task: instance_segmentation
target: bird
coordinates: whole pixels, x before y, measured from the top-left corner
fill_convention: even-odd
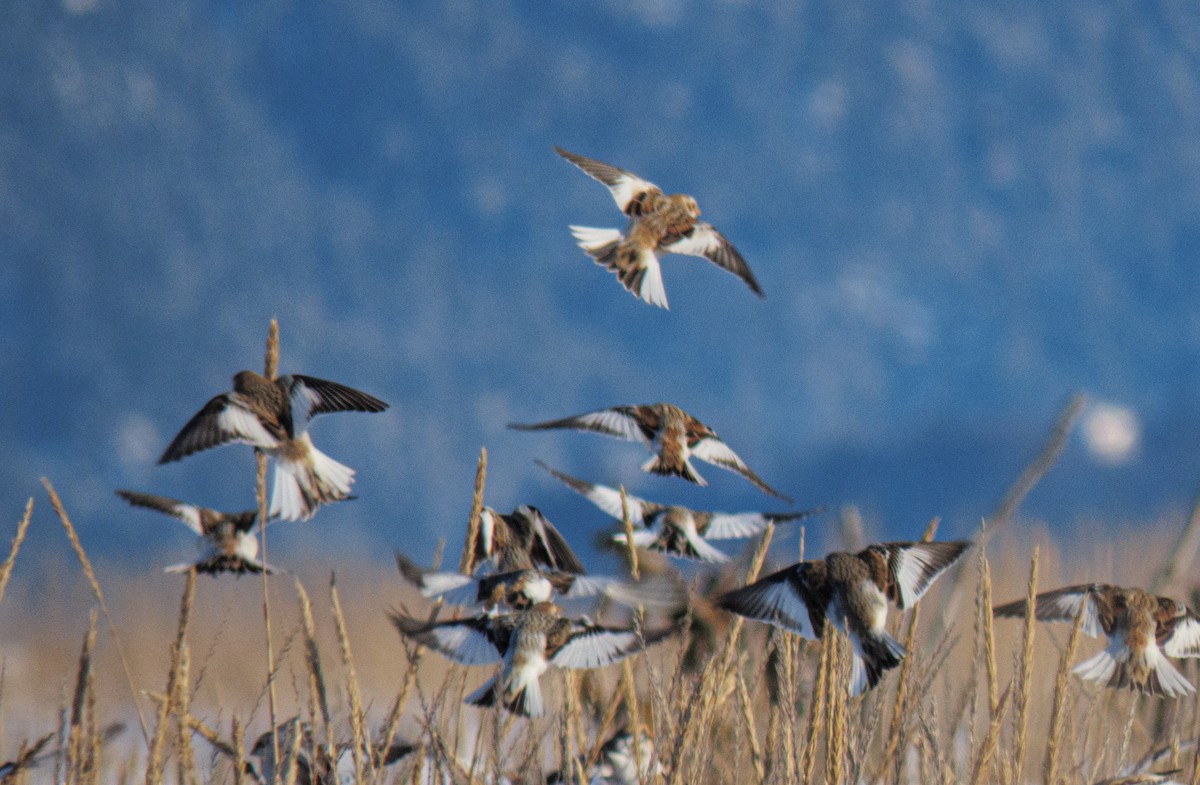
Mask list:
[[[823,638],[826,620],[850,639],[853,649],[850,689],[851,698],[877,685],[885,671],[897,666],[906,655],[905,648],[888,633],[886,626],[888,600],[904,610],[918,601],[940,574],[952,565],[971,544],[964,541],[940,542],[898,542],[874,544],[857,553],[832,552],[822,560],[800,562],[719,597],[717,605],[733,613],[786,629],[811,639]]]
[[[116,494],[132,505],[159,511],[180,520],[200,538],[197,542],[200,553],[199,560],[172,565],[164,568],[164,572],[173,573],[185,572],[194,567],[198,573],[216,576],[224,572],[240,575],[247,573],[260,574],[265,571],[271,575],[277,569],[258,559],[259,542],[253,531],[258,518],[257,510],[228,513],[198,506],[167,497],[117,489]]]
[[[557,147],[555,151],[590,176],[608,187],[619,208],[628,218],[627,230],[605,229],[571,225],[570,229],[580,247],[599,265],[614,273],[625,289],[650,304],[669,309],[658,255],[665,253],[675,253],[705,258],[740,278],[761,299],[764,295],[760,285],[737,249],[709,223],[698,220],[701,212],[694,197],[684,194],[665,195],[659,187],[625,170]]]
[[[1195,693],[1195,688],[1165,657],[1200,657],[1200,617],[1183,603],[1170,598],[1153,595],[1141,588],[1125,588],[1108,584],[1092,583],[1066,587],[1036,595],[1035,615],[1038,620],[1072,622],[1082,612],[1082,632],[1092,637],[1106,636],[1108,644],[1104,650],[1076,666],[1072,671],[1085,680],[1157,696],[1175,697]],[[995,607],[993,611],[996,616],[1025,617],[1026,601],[1020,600]]]
[[[663,505],[626,494],[625,499],[633,529],[633,545],[685,559],[693,559],[714,563],[723,563],[729,560],[728,555],[709,544],[708,540],[732,539],[756,536],[769,525],[799,520],[817,513],[819,509],[790,513],[745,512],[731,513],[699,511],[676,505]],[[617,520],[624,520],[620,491],[607,486],[588,482],[556,470],[537,460],[538,465]],[[626,533],[620,532],[611,535],[614,542],[626,544]]]
[[[440,572],[422,569],[404,554],[397,552],[395,556],[400,574],[426,597],[441,597],[447,604],[488,611],[504,606],[515,609],[523,609],[544,602],[604,597],[628,606],[660,610],[673,610],[685,607],[687,600],[686,595],[675,582],[665,577],[634,582],[611,576],[589,576],[558,570],[524,569],[470,576],[459,572]]]
[[[489,507],[482,508],[473,550],[475,563],[487,561],[498,571],[505,572],[543,567],[552,570],[582,575],[586,570],[563,536],[537,508],[529,505],[521,505],[508,515],[502,514]]]
[[[245,772],[259,783],[294,782],[306,785],[351,785],[358,782],[352,742],[339,742],[333,745],[333,760],[328,747],[317,742],[310,723],[300,721],[297,716],[278,724],[276,730],[280,759],[283,763],[282,767],[276,766],[275,743],[269,730],[260,735],[251,749],[250,756],[258,761],[257,767],[250,761],[245,762]],[[386,746],[374,744],[369,763],[371,769],[378,770],[392,765],[416,750],[416,746],[401,741]],[[294,778],[288,770],[294,765],[296,769]]]
[[[583,781],[590,785],[637,785],[656,781],[657,776],[667,773],[655,753],[654,739],[644,728],[636,735],[627,728],[620,728],[602,745],[591,769],[583,771],[585,777]],[[561,785],[578,781],[573,773],[559,770],[546,775],[545,785]],[[580,765],[585,765],[587,761],[581,761]],[[639,777],[639,760],[641,773]]]
[[[1148,772],[1129,776],[1125,776],[1099,781],[1093,785],[1181,785],[1173,776],[1182,773],[1182,768],[1158,773]]]
[[[174,438],[159,459],[160,464],[179,460],[198,451],[233,442],[249,444],[276,460],[270,512],[286,520],[310,519],[321,504],[349,498],[355,472],[316,449],[307,431],[307,424],[316,415],[339,411],[383,412],[388,404],[368,394],[337,383],[303,375],[284,375],[273,381],[253,371],[243,370],[233,376],[233,390],[213,397],[188,422]]]
[[[598,625],[585,618],[575,619],[565,617],[558,606],[544,601],[527,609],[501,614],[481,614],[473,617],[429,623],[394,612],[389,616],[400,634],[465,665],[482,665],[503,662],[503,669],[466,699],[467,704],[484,707],[500,704],[509,712],[526,717],[543,716],[545,708],[540,682],[541,675],[552,666],[571,669],[597,668],[619,661],[663,639],[674,630],[670,627],[652,632]]]
[[[530,424],[510,423],[508,428],[525,431],[559,429],[571,429],[595,432],[629,441],[639,441],[654,455],[641,466],[642,470],[653,474],[677,476],[703,487],[708,483],[697,473],[689,458],[694,457],[743,476],[763,492],[791,504],[792,499],[771,487],[746,465],[739,456],[723,442],[711,428],[673,404],[661,402],[654,404],[617,406],[554,420]]]

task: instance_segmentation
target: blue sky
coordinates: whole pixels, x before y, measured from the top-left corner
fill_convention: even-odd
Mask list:
[[[533,459],[652,498],[724,510],[777,507],[735,476],[709,468],[707,490],[640,474],[641,448],[584,434],[514,434],[504,423],[557,417],[611,405],[671,400],[707,422],[767,480],[806,506],[860,504],[881,536],[912,537],[936,514],[951,533],[965,534],[992,509],[1072,392],[1083,391],[1131,423],[1139,441],[1115,464],[1101,460],[1080,435],[1027,510],[1058,525],[1087,517],[1117,523],[1179,512],[1195,491],[1200,356],[1200,12],[1183,3],[1145,11],[1114,3],[907,2],[880,8],[850,3],[606,2],[541,6],[501,2],[208,3],[73,0],[6,7],[0,31],[0,340],[7,404],[0,415],[0,493],[15,518],[42,474],[52,477],[92,546],[126,554],[176,551],[187,537],[112,496],[121,486],[234,510],[252,503],[250,450],[227,446],[163,468],[154,461],[176,430],[239,369],[260,366],[268,319],[281,319],[284,370],[342,381],[392,402],[388,414],[322,417],[312,431],[319,447],[358,470],[358,499],[279,534],[299,552],[327,534],[383,557],[400,544],[421,561],[440,536],[462,537],[478,449],[490,450],[488,503],[502,510],[530,502],[582,539],[608,522],[533,466]],[[663,263],[670,313],[640,304],[574,247],[567,225],[622,226],[607,192],[552,152],[553,144],[611,162],[672,190],[689,192],[747,259],[768,296],[760,302],[736,279],[699,260],[671,256]]]

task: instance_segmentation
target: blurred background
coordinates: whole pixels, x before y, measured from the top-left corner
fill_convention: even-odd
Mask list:
[[[912,539],[937,515],[943,536],[969,536],[1038,449],[1073,392],[1089,398],[1062,459],[1021,510],[1063,535],[1179,521],[1190,507],[1200,466],[1200,10],[1190,3],[902,1],[893,3],[630,0],[532,5],[509,2],[143,2],[50,0],[7,4],[0,13],[0,516],[16,521],[28,496],[40,498],[25,552],[70,558],[37,479],[54,480],[86,546],[106,569],[149,575],[191,553],[190,533],[157,514],[128,508],[112,491],[125,487],[234,511],[254,505],[251,450],[231,445],[160,468],[155,460],[178,429],[241,368],[261,368],[269,319],[281,322],[282,370],[338,380],[391,402],[388,413],[324,416],[312,428],[317,446],[358,471],[355,500],[272,530],[271,560],[284,566],[319,553],[326,569],[387,563],[395,546],[426,562],[443,535],[455,553],[465,529],[477,456],[489,449],[486,503],[500,510],[536,504],[583,549],[611,521],[535,466],[534,459],[645,498],[719,510],[782,509],[735,475],[701,464],[709,489],[641,473],[642,447],[583,433],[513,433],[506,426],[615,405],[672,401],[706,422],[768,482],[826,515],[808,522],[809,543],[821,548],[845,504],[861,508],[869,536]],[[740,281],[699,259],[664,258],[669,313],[640,303],[575,247],[567,225],[624,226],[607,191],[551,151],[554,144],[628,169],[672,192],[687,192],[747,259],[767,294],[761,302]]]

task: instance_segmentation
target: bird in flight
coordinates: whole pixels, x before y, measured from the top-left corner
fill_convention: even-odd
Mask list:
[[[640,442],[654,455],[640,467],[653,474],[677,476],[705,487],[708,483],[697,473],[689,459],[693,457],[742,475],[760,490],[790,504],[792,499],[771,487],[742,461],[740,457],[720,439],[711,428],[678,407],[666,402],[646,405],[618,406],[560,419],[530,424],[510,423],[508,427],[518,430],[570,429],[594,432],[630,441]]]
[[[971,544],[963,541],[949,542],[907,542],[874,544],[857,553],[833,552],[824,559],[797,563],[722,596],[717,604],[734,613],[781,627],[811,639],[822,639],[827,620],[851,641],[853,649],[850,695],[854,697],[877,684],[886,670],[896,667],[906,654],[904,647],[889,634],[886,628],[888,600],[904,610],[917,602],[939,575],[952,565]]]
[[[115,493],[132,505],[155,510],[171,516],[182,522],[199,537],[197,543],[201,556],[194,562],[186,562],[166,567],[164,571],[170,573],[184,572],[193,567],[200,573],[216,576],[224,572],[240,575],[247,573],[274,573],[276,569],[258,559],[259,542],[254,532],[258,517],[257,509],[233,513],[223,512],[190,504],[166,497],[118,489]]]
[[[648,501],[626,494],[626,503],[633,528],[633,545],[685,559],[692,559],[721,564],[730,560],[727,555],[710,544],[709,540],[745,538],[759,534],[769,525],[804,519],[820,510],[813,510],[791,513],[748,512],[734,513],[699,511],[680,506],[670,506]],[[556,470],[538,460],[537,464],[618,521],[624,519],[620,491],[607,486],[588,482]],[[624,531],[612,535],[613,541],[624,544],[627,540]]]
[[[270,512],[286,520],[310,519],[321,504],[348,498],[355,471],[331,458],[315,448],[306,427],[316,415],[339,411],[383,412],[389,405],[368,394],[337,383],[302,375],[286,375],[272,381],[252,371],[244,370],[233,376],[233,390],[213,397],[195,414],[170,443],[159,460],[160,464],[178,460],[198,451],[233,442],[249,444],[276,460]]]
[[[474,617],[428,623],[396,613],[390,617],[401,634],[463,665],[503,664],[502,670],[466,699],[467,703],[478,706],[502,705],[510,712],[529,717],[541,716],[545,710],[539,677],[552,666],[571,669],[598,668],[621,660],[664,638],[674,630],[670,627],[654,632],[643,632],[635,628],[606,627],[587,620],[564,617],[560,608],[550,603],[539,603],[527,609],[498,615],[483,614]]]
[[[1170,598],[1155,596],[1144,590],[1094,583],[1067,587],[1040,594],[1035,598],[1035,617],[1042,621],[1073,622],[1082,611],[1082,632],[1092,637],[1107,636],[1108,644],[1105,649],[1075,667],[1073,671],[1083,679],[1116,688],[1125,688],[1152,695],[1173,697],[1195,693],[1195,688],[1165,657],[1200,657],[1200,617],[1183,603]],[[1025,617],[1027,601],[1021,600],[994,607],[995,616]]]
[[[659,256],[665,253],[675,253],[705,258],[742,279],[760,297],[764,296],[761,288],[743,257],[729,241],[710,224],[699,220],[700,210],[694,197],[684,194],[666,195],[658,186],[620,168],[555,147],[556,152],[609,189],[618,207],[628,218],[626,230],[571,226],[571,230],[579,245],[598,264],[613,272],[626,289],[646,302],[664,308],[669,308],[662,279]]]

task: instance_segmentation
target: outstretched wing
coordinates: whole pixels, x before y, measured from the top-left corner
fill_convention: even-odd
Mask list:
[[[294,423],[305,422],[320,414],[342,411],[382,412],[388,408],[388,404],[366,393],[338,383],[303,375],[280,376],[279,382],[288,391]]]
[[[740,474],[765,493],[791,504],[793,500],[770,486],[743,462],[738,455],[714,434],[710,434],[701,438],[691,446],[691,452],[695,457],[714,465]]]
[[[171,516],[182,522],[197,535],[204,536],[204,532],[200,507],[166,497],[123,490],[117,490],[116,494],[132,505],[155,510]]]
[[[723,595],[718,601],[719,606],[729,611],[748,618],[769,623],[811,639],[819,639],[823,633],[826,601],[813,588],[815,565],[820,563],[802,562],[773,573],[746,586]]]
[[[736,514],[715,512],[709,514],[708,525],[699,532],[707,539],[728,539],[749,537],[756,535],[765,529],[768,524],[778,524],[802,519],[817,513],[818,509],[793,513],[775,513],[749,512]]]
[[[886,561],[887,569],[887,585],[883,588],[888,598],[902,609],[909,608],[919,600],[937,577],[955,562],[971,544],[965,541],[948,542],[908,542],[879,544],[870,546],[858,555],[868,561],[868,554],[881,554]]]
[[[631,441],[638,441],[650,446],[654,430],[647,432],[639,416],[638,407],[630,406],[619,406],[559,419],[530,424],[510,423],[508,427],[517,430],[573,429],[594,432]]]
[[[449,658],[464,665],[482,665],[500,662],[502,657],[492,632],[493,618],[485,615],[455,620],[437,622],[430,624],[393,612],[388,616],[401,634],[444,655]]]
[[[232,442],[244,443],[267,449],[277,447],[284,434],[280,432],[273,432],[248,408],[238,393],[224,393],[209,400],[200,411],[195,414],[173,439],[159,459],[160,464],[175,461],[199,451]]]
[[[1100,605],[1103,595],[1116,588],[1105,584],[1085,584],[1066,587],[1039,594],[1036,598],[1035,617],[1042,621],[1073,622],[1082,607],[1084,615],[1082,631],[1092,637],[1099,637],[1103,632],[1100,620]],[[1023,599],[992,608],[994,615],[999,616],[1024,618],[1027,602]]]
[[[554,569],[582,575],[586,570],[563,536],[537,508],[527,505],[522,505],[516,509],[509,519],[512,525],[528,525],[531,537],[529,556],[534,563],[544,565]]]
[[[590,501],[611,517],[621,520],[623,516],[620,490],[606,486],[587,482],[551,468],[539,460],[535,462],[553,476]],[[646,501],[627,493],[626,497],[631,521],[637,526],[646,516],[663,509],[662,505]]]
[[[697,222],[693,227],[678,238],[661,246],[665,250],[675,253],[706,258],[719,267],[734,274],[742,280],[761,298],[765,296],[760,286],[745,260],[731,243],[709,223]]]
[[[1173,600],[1159,597],[1158,631],[1164,653],[1173,657],[1200,657],[1200,619],[1193,610]]]
[[[572,153],[556,146],[555,152],[578,167],[587,174],[608,187],[619,209],[627,215],[636,215],[646,194],[662,191],[656,185],[620,168],[578,154]]]
[[[551,655],[550,662],[559,667],[575,669],[601,667],[618,661],[637,652],[669,635],[673,630],[669,628],[652,633],[643,633],[631,628],[610,628],[582,621],[574,623],[572,631],[566,642]]]

